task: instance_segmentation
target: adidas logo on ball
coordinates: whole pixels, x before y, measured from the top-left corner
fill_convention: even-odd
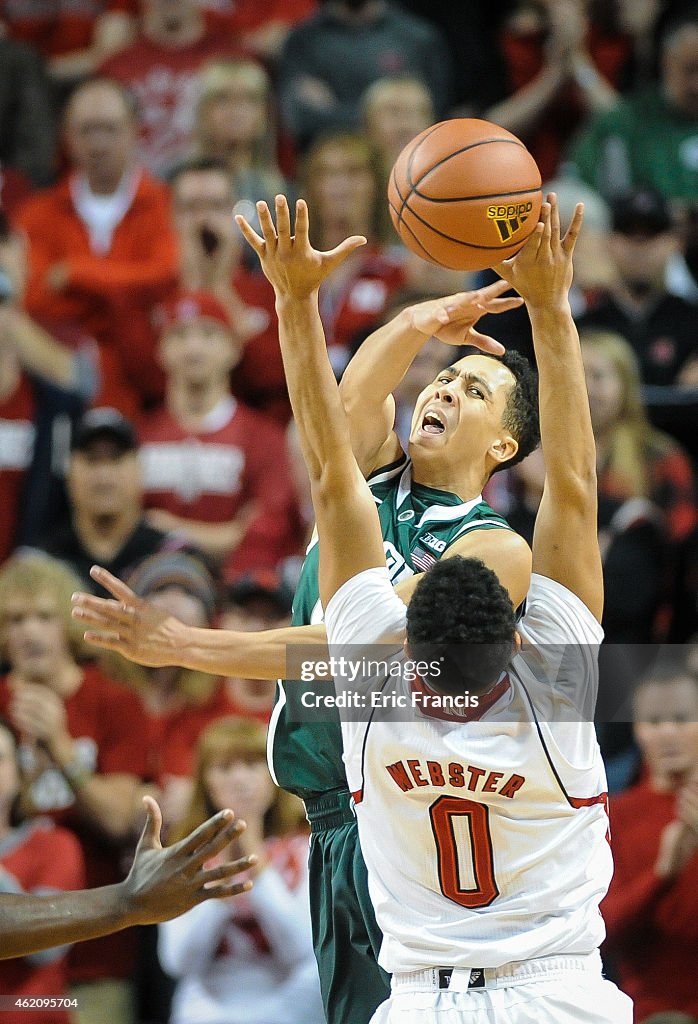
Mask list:
[[[494,220],[501,241],[506,242],[520,229],[527,219],[533,205],[530,201],[516,204],[502,205],[494,205],[487,208],[486,214],[488,219]]]

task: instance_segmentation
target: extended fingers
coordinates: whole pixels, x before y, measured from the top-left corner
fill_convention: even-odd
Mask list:
[[[266,202],[262,201],[258,201],[256,207],[267,253],[272,253],[276,251],[277,243],[277,236],[272,216],[270,211]]]
[[[112,627],[119,625],[128,625],[132,622],[134,610],[131,606],[112,599],[105,599],[90,595],[79,593],[72,596],[72,617],[96,625]]]
[[[551,245],[553,249],[557,249],[560,242],[560,222],[559,207],[556,193],[551,193],[547,196],[550,209],[550,219]]]
[[[511,289],[511,285],[505,280],[500,279],[480,289],[475,294],[478,302],[485,303],[492,299],[497,298],[507,291]],[[473,293],[461,293],[465,295],[473,295]]]
[[[228,842],[244,830],[245,826],[244,822],[236,820],[231,810],[225,809],[206,821],[179,843],[179,850],[186,856],[191,856],[201,863],[225,847]]]
[[[128,648],[128,642],[120,633],[112,631],[100,631],[88,630],[83,633],[84,640],[92,646],[126,655]]]
[[[257,856],[252,854],[231,862],[227,862],[212,868],[206,869],[201,871],[199,876],[203,884],[207,886],[211,883],[230,878],[253,867],[257,862]]]
[[[90,570],[90,574],[91,578],[120,601],[130,601],[136,598],[136,596],[132,589],[120,579],[102,567],[97,565],[93,565]]]
[[[583,223],[584,211],[584,203],[577,203],[575,209],[575,213],[562,241],[563,250],[568,254],[572,254]]]
[[[490,336],[484,335],[472,328],[468,331],[464,340],[464,344],[473,346],[484,352],[499,356],[505,354],[505,347],[495,339]]]
[[[552,208],[550,203],[546,201],[541,205],[541,220],[543,227],[540,240],[540,244],[544,246],[549,246],[552,232],[552,227],[551,223],[552,217]]]
[[[296,211],[295,234],[297,242],[303,247],[309,244],[309,216],[307,204],[304,199],[298,199],[296,203]]]
[[[512,296],[503,298],[484,301],[480,304],[485,312],[494,314],[504,312],[522,305],[524,300],[519,296]]]
[[[209,887],[202,886],[199,892],[200,902],[213,898],[217,899],[235,896],[253,889],[253,883],[250,879],[240,882],[217,885],[213,885]]]
[[[367,239],[363,236],[350,236],[333,249],[323,254],[332,269],[333,269],[346,259],[353,251],[367,243]]]
[[[290,213],[287,200],[285,196],[280,194],[275,197],[276,231],[278,246],[278,252],[282,255],[286,254],[291,250],[292,239]]]
[[[264,255],[265,249],[265,242],[263,238],[259,236],[243,215],[237,214],[235,217],[235,221],[244,237],[260,258]]]
[[[162,813],[158,803],[152,796],[147,795],[143,797],[143,802],[146,812],[147,817],[141,835],[139,846],[151,849],[162,849],[160,838],[162,827]]]

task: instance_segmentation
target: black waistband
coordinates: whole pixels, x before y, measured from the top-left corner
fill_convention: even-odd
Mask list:
[[[317,833],[338,827],[344,824],[355,822],[355,816],[351,804],[351,796],[348,790],[336,790],[318,797],[310,798],[305,801],[306,814],[311,827],[311,833]]]

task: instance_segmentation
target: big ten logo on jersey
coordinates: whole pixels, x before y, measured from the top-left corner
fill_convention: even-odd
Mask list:
[[[414,575],[414,570],[408,565],[403,557],[391,542],[384,540],[384,547],[387,567],[389,572],[390,580],[393,585]]]
[[[440,540],[432,535],[431,533],[425,533],[420,539],[420,543],[440,554],[444,552],[447,546],[446,541]]]

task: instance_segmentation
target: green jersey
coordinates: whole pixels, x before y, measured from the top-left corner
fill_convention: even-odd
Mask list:
[[[399,461],[374,473],[368,481],[378,507],[388,568],[394,585],[418,572],[426,571],[458,538],[475,529],[509,529],[505,519],[494,511],[480,496],[464,503],[457,495],[415,483],[411,478],[411,462],[405,455]],[[346,787],[342,756],[342,742],[339,715],[323,712],[322,721],[309,721],[308,709],[302,704],[302,694],[309,692],[326,692],[328,682],[306,683],[280,680],[269,729],[269,763],[276,783],[306,800]],[[318,584],[319,554],[317,540],[313,539],[307,551],[293,605],[293,625],[320,623],[323,617]]]

